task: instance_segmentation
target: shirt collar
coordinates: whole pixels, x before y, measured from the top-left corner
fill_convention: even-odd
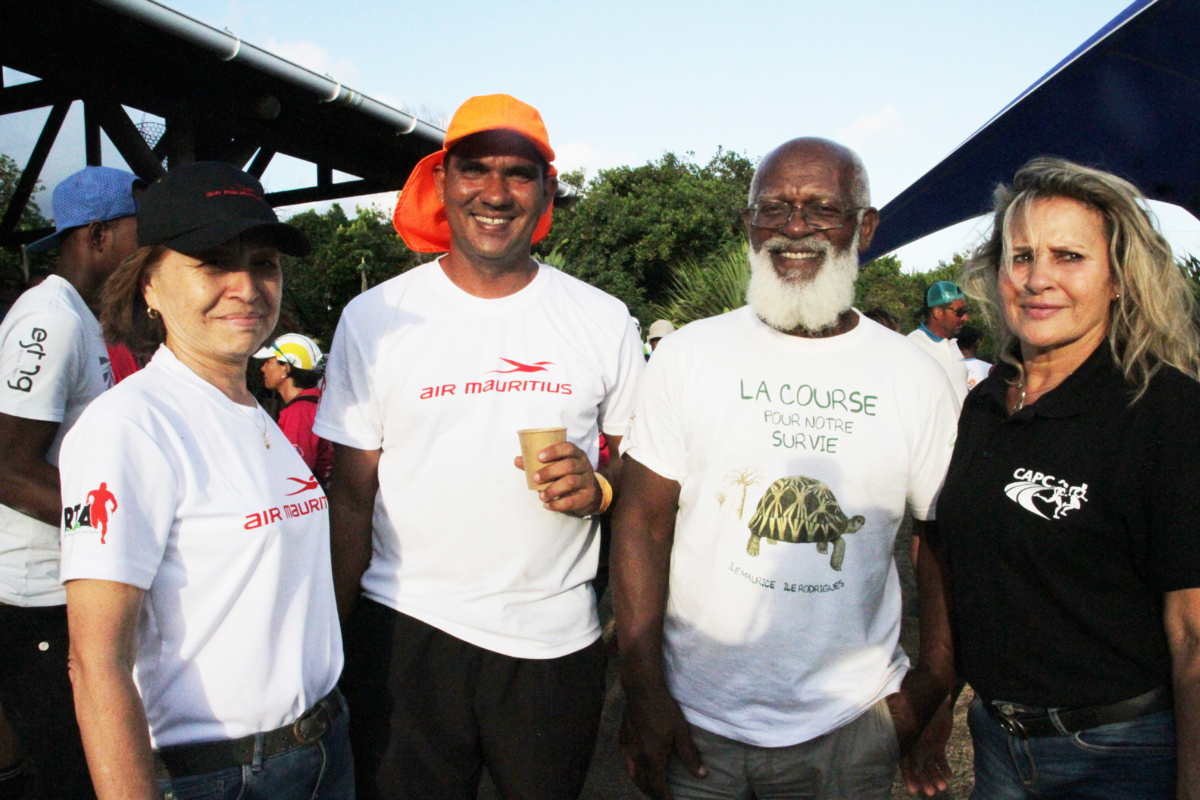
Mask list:
[[[1038,399],[1036,403],[1014,414],[1013,419],[1030,419],[1036,417],[1064,418],[1083,413],[1099,398],[1109,396],[1106,389],[1112,386],[1128,389],[1120,370],[1114,360],[1111,349],[1107,341],[1100,344],[1086,360],[1058,386]],[[1005,405],[1007,388],[1015,378],[1016,368],[1005,362],[1000,362],[992,376],[994,380],[983,383],[979,394],[989,398],[1003,409]]]
[[[938,343],[945,340],[931,331],[923,321],[920,325],[919,329],[933,341]]]

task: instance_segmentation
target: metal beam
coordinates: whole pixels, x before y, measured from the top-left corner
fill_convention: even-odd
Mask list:
[[[269,204],[275,207],[346,198],[389,191],[399,191],[399,187],[390,187],[371,180],[356,180],[337,183],[327,186],[321,186],[267,193],[265,198]]]
[[[165,173],[158,158],[147,144],[136,126],[119,103],[107,101],[98,101],[94,103],[97,117],[101,125],[126,162],[137,176],[148,182],[154,182],[161,178]]]
[[[86,165],[91,166],[101,166],[102,162],[100,125],[91,102],[85,100],[84,105],[85,151]]]
[[[166,132],[163,137],[166,143],[164,146],[169,168],[174,168],[182,164],[194,162],[196,158],[196,133],[193,119],[189,116],[181,115],[168,117],[166,121]]]
[[[248,173],[256,178],[260,179],[274,156],[276,151],[265,148],[260,148],[250,164],[246,169]]]
[[[0,237],[4,237],[15,229],[35,187],[48,154],[60,130],[71,104],[69,101],[55,104],[52,108],[25,168],[12,193],[6,213],[0,223]]]
[[[221,160],[228,162],[242,169],[259,148],[257,143],[248,137],[239,136],[234,138],[224,147],[224,152],[220,155]]]
[[[49,106],[62,102],[69,102],[80,98],[65,87],[46,80],[40,80],[6,87],[0,95],[0,115],[21,112]]]
[[[15,247],[20,245],[27,244],[54,233],[56,229],[53,227],[47,227],[38,229],[14,231],[6,235],[0,236],[0,247]]]

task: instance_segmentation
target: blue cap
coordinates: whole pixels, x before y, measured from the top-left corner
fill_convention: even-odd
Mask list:
[[[63,232],[98,221],[106,221],[137,214],[137,207],[132,192],[133,184],[141,179],[131,173],[113,168],[100,166],[90,166],[67,177],[56,186],[53,193],[53,208],[56,225],[55,233],[27,245],[26,250],[35,252],[51,250],[60,246]]]
[[[950,303],[956,300],[965,298],[961,288],[955,282],[942,280],[932,284],[927,291],[925,299],[927,308],[932,308]]]

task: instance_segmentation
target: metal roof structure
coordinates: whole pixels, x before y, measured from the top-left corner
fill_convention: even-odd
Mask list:
[[[1131,180],[1152,199],[1176,204],[1200,217],[1200,49],[1197,37],[1200,26],[1200,0],[1136,0],[985,124],[941,162],[881,209],[881,227],[863,261],[880,256],[938,230],[989,212],[993,187],[1010,182],[1017,169],[1034,156],[1053,155],[1109,171]]]
[[[271,205],[280,206],[400,190],[417,160],[441,148],[444,130],[282,58],[152,0],[3,0],[0,4],[0,64],[39,79],[0,89],[0,116],[49,106],[49,114],[0,225],[0,245],[20,245],[47,232],[14,230],[73,102],[83,102],[86,162],[100,164],[102,129],[133,171],[148,182],[159,178],[168,166],[196,160],[226,160],[260,178],[275,154],[285,154],[314,164],[314,185],[266,195]],[[135,108],[166,120],[161,137],[147,136],[133,121],[125,108]],[[333,182],[334,170],[356,176],[354,180]]]

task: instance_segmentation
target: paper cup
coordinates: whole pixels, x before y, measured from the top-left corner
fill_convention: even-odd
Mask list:
[[[538,460],[538,453],[545,448],[554,444],[566,441],[566,427],[557,428],[542,428],[519,430],[518,434],[525,467],[528,489],[539,490],[549,484],[537,484],[534,480],[534,475],[544,464]]]

